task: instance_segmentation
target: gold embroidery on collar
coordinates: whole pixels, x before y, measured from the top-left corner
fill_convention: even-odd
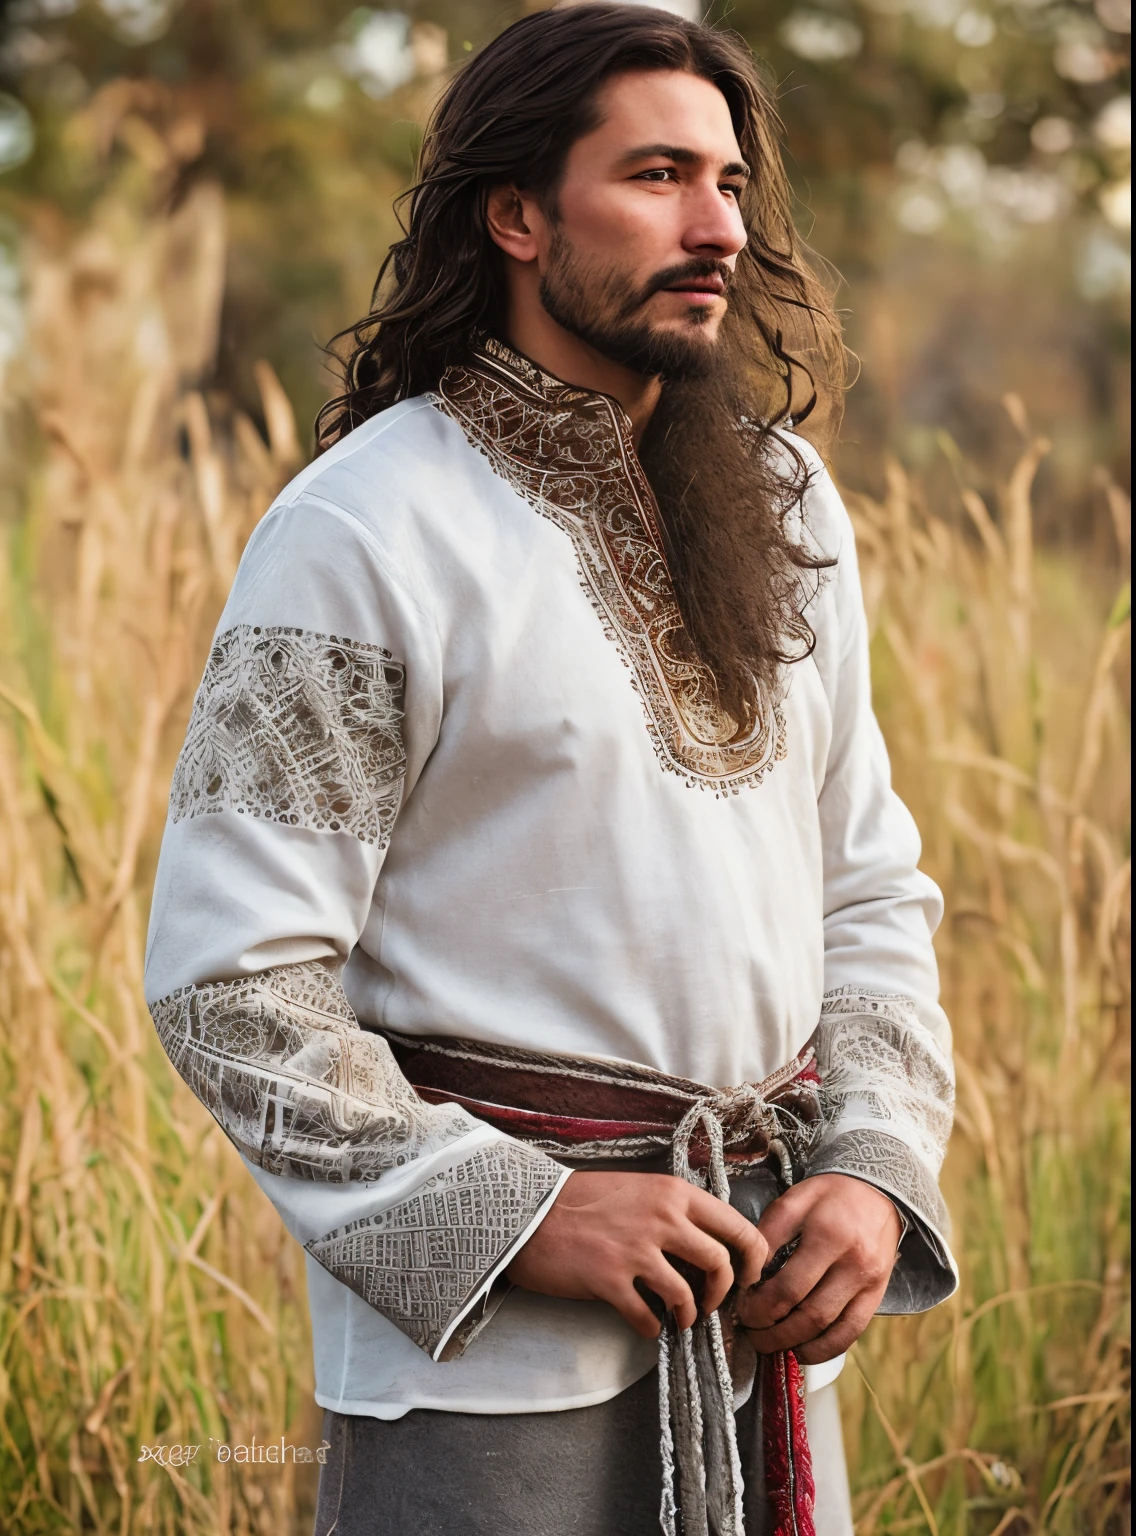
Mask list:
[[[735,723],[720,709],[708,669],[686,658],[675,641],[683,629],[659,532],[653,497],[631,443],[629,422],[614,401],[559,381],[492,338],[485,339],[472,363],[446,370],[432,403],[456,421],[501,477],[536,510],[570,535],[577,556],[581,583],[634,679],[657,755],[664,766],[694,784],[728,794],[759,782],[771,764],[786,756],[785,721],[778,700],[768,701],[750,735],[735,742]]]

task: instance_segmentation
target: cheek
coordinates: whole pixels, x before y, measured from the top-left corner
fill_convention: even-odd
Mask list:
[[[632,260],[639,254],[650,264],[653,251],[669,251],[674,246],[678,199],[659,197],[641,193],[629,194],[623,189],[594,188],[562,199],[560,207],[562,227],[573,245],[579,248],[589,247],[595,250],[613,250]]]

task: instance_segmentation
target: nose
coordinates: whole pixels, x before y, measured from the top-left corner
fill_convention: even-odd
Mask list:
[[[683,233],[683,247],[689,254],[727,260],[736,256],[746,244],[747,236],[740,209],[735,198],[722,191],[714,179],[700,180],[690,188],[685,211],[687,216]]]

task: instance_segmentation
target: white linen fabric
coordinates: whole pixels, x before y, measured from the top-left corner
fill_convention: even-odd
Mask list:
[[[363,424],[290,483],[253,534],[222,616],[173,783],[151,917],[146,992],[162,1042],[307,1252],[318,1400],[326,1408],[395,1418],[414,1406],[491,1413],[587,1406],[614,1395],[653,1367],[657,1353],[608,1307],[508,1291],[501,1279],[511,1257],[544,1217],[570,1170],[453,1106],[423,1103],[372,1026],[637,1063],[719,1087],[763,1079],[815,1037],[827,1126],[809,1173],[843,1171],[877,1184],[899,1203],[909,1222],[885,1310],[918,1310],[944,1298],[955,1284],[937,1178],[951,1115],[950,1041],[931,942],[942,900],[918,867],[919,836],[890,785],[886,752],[871,708],[866,629],[850,521],[822,464],[805,442],[793,440],[811,468],[801,534],[836,562],[809,598],[816,653],[793,666],[746,741],[716,714],[705,675],[666,643],[679,621],[648,491],[617,405],[564,385],[493,342],[466,368],[450,370],[436,395],[409,400]]]

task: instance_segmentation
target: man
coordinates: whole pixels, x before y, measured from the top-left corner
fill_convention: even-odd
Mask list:
[[[318,1400],[329,1412],[332,1452],[320,1487],[320,1532],[629,1536],[651,1531],[839,1536],[851,1530],[831,1366],[877,1312],[924,1309],[955,1286],[936,1178],[952,1116],[948,1029],[939,1007],[931,933],[941,913],[871,713],[864,615],[849,522],[822,464],[787,416],[831,411],[840,384],[837,322],[795,239],[770,98],[740,41],[660,12],[600,4],[533,15],[511,27],[453,80],[425,140],[418,183],[371,316],[352,330],[345,393],[321,415],[323,454],[285,490],[251,539],[219,627],[174,778],[146,971],[153,1016],[170,1058],[223,1126],[307,1253]]]

